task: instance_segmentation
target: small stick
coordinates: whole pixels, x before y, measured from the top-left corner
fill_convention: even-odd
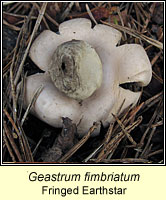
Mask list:
[[[150,163],[149,160],[145,159],[137,158],[138,159],[134,158],[124,158],[122,159],[109,159],[111,160],[107,159],[103,159],[101,162],[109,164],[110,163],[127,163],[125,164],[130,163]]]
[[[23,77],[22,76],[22,81],[20,85],[20,87],[18,87],[17,94],[17,100],[19,97],[20,101],[20,105],[18,117],[19,121],[20,121],[22,113],[24,97],[25,93],[25,80],[27,76],[27,71]],[[20,97],[19,95],[20,92]]]
[[[140,15],[138,14],[140,14],[138,9],[137,4],[136,2],[132,3],[134,4],[135,11],[138,23],[140,24]],[[140,26],[138,26],[138,31],[140,31]]]
[[[131,16],[128,17],[131,19],[131,23],[134,24],[134,22],[142,28],[145,26],[142,25],[136,20]],[[142,31],[142,33],[143,33],[143,32]]]
[[[137,5],[142,13],[143,13],[144,17],[149,18],[149,14],[142,8],[142,3],[137,3]]]
[[[94,17],[93,16],[91,11],[87,3],[86,5],[86,9],[88,14],[92,20],[96,25],[98,24]]]
[[[149,153],[148,150],[148,148],[150,144],[152,138],[156,130],[156,127],[152,128],[152,130],[150,136],[149,135],[148,140],[145,147],[140,156],[142,158],[144,158],[147,153]]]
[[[16,3],[8,10],[9,14],[11,12],[21,4],[20,2]],[[14,3],[14,2],[13,1],[13,3]]]
[[[105,149],[110,139],[113,134],[114,133],[116,132],[119,126],[117,123],[117,125],[114,129],[113,125],[114,127],[114,122],[113,124],[111,123],[106,135],[106,136],[103,142],[104,143],[104,147],[100,153],[100,155],[106,154],[103,152],[107,151]],[[125,120],[127,115],[129,114],[130,108],[132,106],[129,106],[126,111],[122,119],[121,120],[124,124],[125,125],[127,124],[129,120]],[[118,112],[116,113],[118,114],[120,112],[121,108],[124,103],[124,101],[123,101],[121,106],[120,107]],[[115,149],[115,144],[114,146],[114,151]],[[133,114],[130,116],[133,117]],[[134,113],[136,114],[135,111]],[[111,154],[110,155],[111,157]]]
[[[19,151],[15,143],[12,135],[10,131],[7,126],[6,122],[4,120],[4,128],[7,136],[12,146],[14,151],[16,154],[19,161],[19,162],[23,162],[23,160],[20,153],[19,152]]]
[[[118,147],[116,146],[120,144],[119,143],[124,137],[125,136],[123,132],[122,131],[118,133],[106,146],[100,153],[97,158],[96,162],[99,162],[107,157],[112,151],[115,147]]]
[[[162,84],[164,84],[164,82],[162,78],[157,75],[154,71],[152,71],[153,77],[157,80]]]
[[[3,110],[3,111],[11,123],[15,130],[19,138],[19,140],[22,152],[25,153],[22,141],[22,138],[20,132],[17,127],[15,123],[11,117],[10,116],[6,109]]]
[[[83,162],[88,162],[92,157],[96,155],[103,145],[102,143],[98,148],[93,151]]]
[[[13,16],[19,18],[27,19],[28,17],[25,15],[18,14],[12,13],[7,12],[3,11],[3,14],[10,15],[8,16]],[[35,15],[34,17],[31,17],[31,19],[36,19]]]
[[[141,156],[144,156],[145,155],[148,148],[150,144],[150,142],[155,132],[156,128],[157,127],[155,127],[152,128],[152,125],[151,123],[150,129],[151,127],[152,129],[152,130],[149,136],[148,140],[144,149],[141,154]],[[158,114],[162,108],[162,101],[160,101],[157,107],[157,113],[156,118],[154,123],[158,123],[157,122],[159,118],[159,115]]]
[[[21,126],[19,121],[17,121],[17,123],[21,133],[20,137],[21,136],[20,142],[21,141],[22,142],[21,145],[23,146],[21,146],[23,150],[24,154],[25,152],[25,157],[27,162],[34,162],[33,157],[29,144],[26,136],[22,127],[23,126]]]
[[[49,25],[48,25],[46,20],[44,16],[43,17],[43,21],[47,29],[50,30]],[[40,6],[35,2],[32,3],[36,6],[36,9],[37,7],[39,14],[40,12]]]
[[[26,3],[20,3],[20,4],[16,9],[14,12],[14,13],[18,13],[24,5]]]
[[[75,2],[75,5],[78,11],[81,12],[81,8],[79,4],[79,2]]]
[[[74,5],[74,2],[70,2],[68,6],[62,14],[60,18],[60,21],[63,22],[68,15]]]
[[[56,19],[54,19],[49,15],[46,13],[45,14],[46,18],[50,21],[56,26],[59,27],[59,24],[54,20]]]
[[[28,115],[31,108],[34,104],[36,100],[41,92],[43,88],[43,86],[40,86],[35,92],[27,108],[21,121],[21,126],[22,126],[27,116]]]
[[[122,152],[120,158],[123,159],[127,156],[128,151],[129,147],[128,149],[126,145]]]
[[[153,66],[162,53],[162,51],[159,51],[151,61],[151,65]]]
[[[108,142],[109,142],[113,132],[114,123],[116,122],[112,122],[111,124],[110,122],[110,125],[105,137],[105,139],[103,143],[104,143],[104,145],[108,144]]]
[[[15,123],[5,108],[4,109],[3,111],[11,123],[17,133],[18,137],[20,135],[19,131]]]
[[[56,13],[57,12],[60,12],[61,11],[59,6],[58,3],[59,2],[55,2],[54,4]]]
[[[153,127],[151,128],[157,127],[163,125],[163,120],[162,120],[158,122],[157,122],[151,126]]]
[[[121,22],[122,26],[124,26],[124,24],[121,13],[119,7],[117,7],[117,12]],[[125,32],[124,31],[124,36],[125,42],[127,39],[127,37]]]
[[[10,27],[10,29],[14,30],[15,31],[20,31],[21,28],[18,27],[12,24],[9,24],[4,18],[3,20],[3,24],[4,24]]]
[[[148,154],[146,157],[146,158],[151,157],[157,154],[163,153],[165,151],[162,149],[160,149],[158,150]]]
[[[115,143],[111,150],[110,151],[110,152],[107,157],[109,158],[107,159],[111,159],[111,158],[113,155],[118,146],[120,142],[120,141],[116,143]]]
[[[16,160],[11,148],[9,144],[7,138],[5,130],[3,133],[3,138],[6,146],[10,155],[10,157],[11,157],[13,162],[16,162]]]
[[[160,102],[159,102],[155,111],[152,117],[149,122],[148,126],[143,135],[138,145],[139,147],[140,150],[143,146],[144,144],[144,141],[151,127],[153,122],[158,114],[160,110],[159,107],[160,107],[161,99]],[[135,156],[135,158],[138,158],[139,154],[139,152],[138,150]]]
[[[97,161],[100,161],[108,156],[108,154],[110,154],[114,148],[118,146],[119,142],[125,137],[125,133],[124,135],[123,131],[122,131],[118,133],[117,134],[106,146],[100,153],[98,156]],[[142,119],[142,117],[139,117],[135,122],[128,126],[126,128],[127,131],[130,132],[137,126],[141,123]]]
[[[127,123],[131,121],[136,115],[143,106],[144,104],[144,102],[142,102],[142,103],[133,109],[130,113],[130,115],[128,119],[127,118]]]
[[[163,91],[159,93],[145,101],[143,107],[140,109],[144,110],[141,112],[141,114],[148,110],[148,109],[154,105],[159,101],[161,100],[163,93]]]
[[[124,123],[124,121],[129,112],[131,107],[131,105],[127,109],[125,109],[125,112],[123,113],[123,117],[121,118],[121,120],[125,125],[126,123]],[[117,124],[114,129],[112,130],[112,133],[107,132],[106,137],[108,137],[108,136],[110,137],[110,136],[113,136],[113,135],[119,127],[119,125]],[[116,115],[119,115],[120,112],[123,105],[124,105],[125,100],[124,100],[116,113]],[[110,136],[108,135],[107,134],[112,134]],[[107,140],[109,139],[107,138]],[[111,114],[112,115],[112,113]]]
[[[24,63],[30,48],[32,41],[39,26],[43,17],[47,4],[47,2],[44,2],[42,6],[37,19],[36,22],[35,26],[31,35],[30,40],[26,49],[25,53],[21,62],[15,78],[14,83],[16,86],[17,84],[19,79],[23,68]]]
[[[64,155],[59,161],[60,162],[64,162],[68,160],[82,145],[87,141],[95,129],[98,127],[99,123],[95,123],[89,130],[88,132],[77,144]]]
[[[15,57],[16,56],[16,52],[15,50],[14,54],[10,68],[10,78],[11,88],[11,92],[13,100],[13,117],[15,122],[16,122],[17,114],[17,109],[16,96],[16,92],[15,88],[16,90],[14,83],[13,69]]]
[[[123,31],[130,35],[143,40],[149,43],[150,44],[151,44],[159,48],[159,49],[163,49],[163,43],[151,38],[147,36],[142,34],[135,30],[130,28],[121,26],[116,24],[111,23],[107,23],[107,22],[101,20],[102,23],[106,25],[110,26],[118,30]]]

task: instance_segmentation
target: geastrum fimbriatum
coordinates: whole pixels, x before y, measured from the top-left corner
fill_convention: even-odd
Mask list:
[[[113,119],[112,113],[116,115],[121,106],[121,112],[130,105],[135,105],[141,95],[140,91],[134,92],[128,89],[125,89],[119,85],[126,83],[135,83],[142,87],[147,85],[150,81],[152,76],[152,71],[150,62],[146,53],[142,46],[137,44],[128,44],[116,46],[122,37],[120,32],[106,25],[99,24],[92,28],[90,19],[79,18],[63,22],[59,27],[59,32],[58,34],[48,30],[43,31],[34,42],[30,50],[30,57],[33,61],[45,73],[38,73],[27,77],[25,87],[25,96],[24,101],[25,107],[29,104],[36,90],[42,85],[43,89],[39,95],[32,109],[32,113],[40,119],[54,127],[62,127],[62,117],[67,117],[78,125],[77,129],[79,136],[83,136],[95,122],[101,122],[105,128]],[[94,136],[100,132],[100,127],[94,131]]]

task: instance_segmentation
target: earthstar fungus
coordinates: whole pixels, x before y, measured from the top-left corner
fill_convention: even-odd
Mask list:
[[[27,77],[25,87],[25,96],[24,100],[25,108],[29,103],[34,93],[42,84],[43,88],[32,109],[33,114],[43,121],[55,127],[62,127],[62,117],[69,117],[74,123],[78,124],[78,132],[79,136],[83,136],[87,132],[94,122],[101,121],[104,127],[108,126],[113,118],[112,113],[116,114],[124,101],[121,112],[130,105],[135,105],[141,95],[140,91],[136,92],[120,87],[121,84],[130,83],[136,83],[141,87],[145,86],[150,82],[152,75],[152,71],[150,62],[146,53],[142,46],[137,44],[127,44],[120,46],[116,46],[121,38],[121,33],[111,27],[105,25],[99,24],[92,28],[90,20],[82,18],[78,18],[63,22],[59,27],[59,34],[46,30],[41,33],[34,42],[30,50],[30,56],[33,61],[44,73],[35,74]],[[95,130],[93,135],[97,135],[100,131],[100,127]]]

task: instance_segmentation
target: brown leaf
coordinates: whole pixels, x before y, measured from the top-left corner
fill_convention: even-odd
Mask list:
[[[5,13],[3,13],[3,19],[5,19],[8,23],[13,25],[14,24],[15,24],[21,20],[21,17],[17,16],[15,16]]]
[[[58,136],[53,145],[50,149],[43,153],[42,157],[41,157],[44,162],[55,162],[59,160],[64,154],[74,146],[74,143],[76,131],[76,125],[71,122],[73,121],[66,117],[67,118],[62,118],[63,122],[63,128],[61,134]]]

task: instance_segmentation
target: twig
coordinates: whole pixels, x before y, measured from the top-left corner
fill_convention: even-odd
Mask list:
[[[37,19],[36,22],[35,26],[31,35],[30,40],[27,47],[21,63],[17,72],[14,82],[15,85],[17,85],[19,79],[23,68],[24,63],[30,48],[32,41],[39,26],[43,17],[47,4],[48,3],[43,3],[43,4],[40,11]]]
[[[37,144],[34,149],[32,153],[32,155],[34,158],[36,154],[39,147],[45,136],[43,135],[45,134],[43,134],[39,141],[38,140]]]
[[[57,1],[56,3],[55,1],[54,5],[55,7],[55,11],[59,13],[61,12],[59,11],[61,11],[59,6]]]
[[[142,31],[144,31],[147,27],[150,21],[151,17],[153,14],[156,4],[156,2],[152,3],[152,4],[149,10],[150,14],[146,13],[144,9],[142,7],[140,3],[138,3],[138,6],[142,12],[147,18],[145,21],[145,23],[144,27]]]
[[[154,127],[152,128],[152,123],[151,125],[150,123],[151,127],[150,125],[149,127],[153,129],[152,130],[149,136],[148,140],[144,149],[141,154],[141,157],[145,157],[143,156],[146,155],[146,150],[147,152],[148,147],[150,144],[150,142],[155,132],[156,128],[157,127]],[[157,108],[157,110],[156,119],[154,123],[158,123],[157,122],[159,118],[159,115],[158,114],[162,108],[163,107],[162,102],[162,100],[161,100],[158,105]]]
[[[153,156],[159,154],[163,153],[165,151],[163,149],[159,149],[159,150],[153,152],[148,154],[148,155],[145,156],[145,158],[148,158]]]
[[[163,120],[162,120],[158,122],[157,122],[151,126],[153,127],[151,128],[157,127],[163,125]]]
[[[140,24],[140,15],[138,14],[140,14],[138,9],[137,4],[136,2],[132,3],[134,4],[135,11],[138,23]],[[138,31],[140,31],[140,26],[138,26]]]
[[[156,130],[156,127],[153,127],[151,133],[148,138],[148,140],[145,147],[140,156],[140,158],[144,158],[147,153],[149,153],[148,150],[148,148],[150,144],[152,138]]]
[[[58,161],[60,162],[64,162],[68,160],[82,145],[87,141],[93,132],[98,126],[100,124],[96,123],[90,128],[90,129],[86,135],[71,149]]]
[[[70,2],[65,10],[62,14],[60,18],[60,21],[63,22],[70,12],[73,6],[74,6],[74,2]]]
[[[16,162],[16,160],[11,148],[9,144],[7,138],[6,133],[7,132],[3,131],[3,138],[6,146],[8,150],[9,154],[12,159],[13,162]]]
[[[50,30],[49,25],[48,25],[46,20],[44,16],[43,17],[43,21],[47,29]],[[34,4],[38,10],[39,14],[40,12],[40,6],[35,2],[33,2],[33,6]]]
[[[10,27],[10,29],[14,30],[15,31],[20,31],[20,28],[12,24],[9,24],[4,18],[3,20],[3,24],[4,24]]]
[[[27,116],[28,115],[31,108],[34,104],[36,100],[41,92],[43,88],[43,86],[40,86],[35,92],[27,108],[21,121],[21,126],[22,126]]]
[[[126,135],[122,132],[124,131],[119,131],[121,132],[117,133],[117,135],[113,138],[112,139],[106,146],[98,156],[97,161],[98,162],[102,161],[101,160],[106,158],[111,152],[115,150],[115,147],[117,147],[119,143],[125,136]],[[142,119],[142,117],[139,117],[135,122],[130,125],[126,127],[126,129],[129,133],[136,127],[141,123]]]
[[[56,19],[54,19],[49,15],[48,15],[46,11],[44,14],[48,20],[52,22],[55,26],[59,27],[59,24],[54,20]],[[40,8],[38,4],[36,3],[34,3],[38,10],[40,11]],[[57,3],[54,4],[57,5]],[[43,19],[45,19],[44,16]],[[45,21],[45,23],[46,23],[46,22]],[[48,28],[49,28],[49,27],[48,26]]]
[[[3,110],[3,111],[9,120],[16,132],[19,139],[20,144],[21,148],[22,151],[25,156],[25,153],[22,140],[21,134],[15,123],[11,117],[10,116],[6,109]]]
[[[25,161],[28,162],[34,162],[33,157],[29,144],[26,136],[22,127],[23,126],[21,126],[19,121],[17,121],[17,123],[21,133],[21,136],[20,134],[22,144],[20,145],[22,145],[22,149],[23,149],[25,156],[24,154],[25,158]]]
[[[123,150],[120,157],[122,159],[126,157],[128,152],[129,147],[128,149],[127,146],[128,145],[126,145]]]
[[[131,163],[150,163],[149,160],[145,159],[137,158],[139,159],[133,158],[125,158],[121,159],[104,159],[100,162],[104,163],[108,163],[106,164],[113,163],[126,163],[124,164]],[[97,160],[93,160],[91,161],[95,161]]]
[[[162,51],[159,51],[151,61],[151,65],[153,66],[162,53]]]
[[[21,3],[19,2],[17,3],[15,3],[8,11],[9,13],[13,11],[13,10],[19,6],[20,6]]]
[[[59,27],[59,25],[51,16],[46,13],[45,14],[46,18],[56,26]]]
[[[80,12],[81,12],[81,6],[80,8],[79,2],[75,2],[76,9]]]
[[[143,107],[141,108],[142,112],[141,111],[140,115],[156,104],[157,102],[161,100],[162,97],[163,99],[163,92],[161,92],[159,93],[145,101]]]
[[[15,153],[16,154],[19,161],[19,162],[23,162],[23,160],[20,153],[19,152],[19,151],[15,143],[12,135],[10,131],[7,126],[6,122],[4,120],[4,128],[7,136],[12,146]]]
[[[15,122],[16,122],[17,114],[17,110],[16,95],[16,90],[14,82],[13,68],[16,55],[16,50],[15,48],[14,54],[10,68],[10,77],[11,91],[13,102],[13,117]]]
[[[129,116],[126,121],[125,123],[124,121],[124,125],[131,121],[133,118],[134,120],[134,118],[139,111],[140,111],[144,104],[144,102],[141,103],[141,104],[137,106],[132,110],[131,111],[129,114]]]
[[[117,12],[121,22],[122,26],[124,26],[124,24],[121,13],[119,7],[117,7]],[[124,40],[127,40],[127,37],[125,31],[124,34]]]
[[[3,14],[10,16],[13,16],[19,18],[27,19],[28,17],[25,15],[18,14],[12,13],[7,12],[3,11]],[[32,16],[31,19],[36,19],[36,17],[34,16]]]
[[[111,159],[114,154],[116,150],[119,145],[120,142],[123,138],[121,140],[114,144],[114,145],[111,149],[107,157],[107,159]]]
[[[109,140],[110,142],[111,137],[114,137],[114,135],[119,127],[118,123],[117,126],[114,127],[115,119],[111,124],[110,122],[110,126],[106,134],[105,138],[102,143],[104,144],[103,147],[103,148],[100,153],[100,155],[104,155],[106,150],[105,150],[107,147]],[[127,116],[130,110],[131,106],[129,106],[123,114],[123,116],[121,120],[123,122]],[[114,150],[115,150],[119,143],[118,142],[116,146],[115,144],[111,151],[110,155],[110,157],[112,153],[113,155]],[[115,114],[119,115],[121,109],[125,101],[124,100],[119,108],[118,112]],[[125,125],[127,122],[126,120]]]
[[[27,71],[24,76],[23,75],[22,80],[20,84],[17,89],[17,100],[19,98],[20,103],[19,106],[20,104],[19,108],[18,119],[20,121],[22,113],[24,99],[25,91],[25,80],[27,76]],[[19,95],[20,92],[20,97]]]
[[[152,71],[153,77],[157,80],[162,84],[164,84],[164,82],[162,78],[157,75],[154,71]]]
[[[154,113],[153,114],[153,115],[149,122],[148,126],[143,135],[138,145],[139,147],[140,150],[143,146],[144,144],[144,141],[151,127],[153,122],[158,114],[160,110],[159,109],[161,102],[162,101],[160,101],[157,106]],[[138,158],[139,154],[139,152],[138,150],[135,156],[135,158]]]
[[[20,135],[19,131],[15,123],[11,117],[10,116],[6,109],[3,110],[3,111],[7,117],[14,128],[18,136]]]
[[[137,144],[133,139],[130,134],[126,131],[125,127],[122,122],[118,119],[118,117],[113,114],[112,113],[113,117],[114,117],[121,128],[122,130],[125,134],[131,143],[136,146]]]
[[[86,9],[88,14],[92,20],[96,25],[98,24],[94,17],[93,16],[91,11],[87,3],[86,5]]]
[[[123,31],[129,34],[130,35],[134,36],[135,37],[143,40],[149,43],[150,44],[151,44],[159,48],[159,49],[163,49],[163,43],[162,43],[158,41],[148,37],[144,35],[133,29],[127,28],[129,27],[124,27],[116,24],[110,23],[105,22],[101,20],[102,23],[106,25],[110,26],[118,30]]]
[[[118,133],[106,146],[103,150],[104,151],[101,151],[97,158],[96,162],[99,162],[104,159],[108,157],[107,156],[112,152],[113,149],[114,151],[114,147],[118,147],[116,146],[120,144],[119,143],[124,137],[125,136],[123,132],[122,131]]]
[[[20,5],[18,5],[18,6],[14,12],[14,13],[18,13],[24,5],[24,3],[20,3]]]
[[[98,153],[101,148],[102,148],[103,144],[101,144],[98,148],[93,151],[83,162],[87,162],[94,156]]]
[[[103,143],[104,143],[104,145],[108,144],[109,140],[110,141],[113,131],[114,123],[116,122],[112,122],[111,124],[110,122],[110,125],[105,137],[105,139]]]

